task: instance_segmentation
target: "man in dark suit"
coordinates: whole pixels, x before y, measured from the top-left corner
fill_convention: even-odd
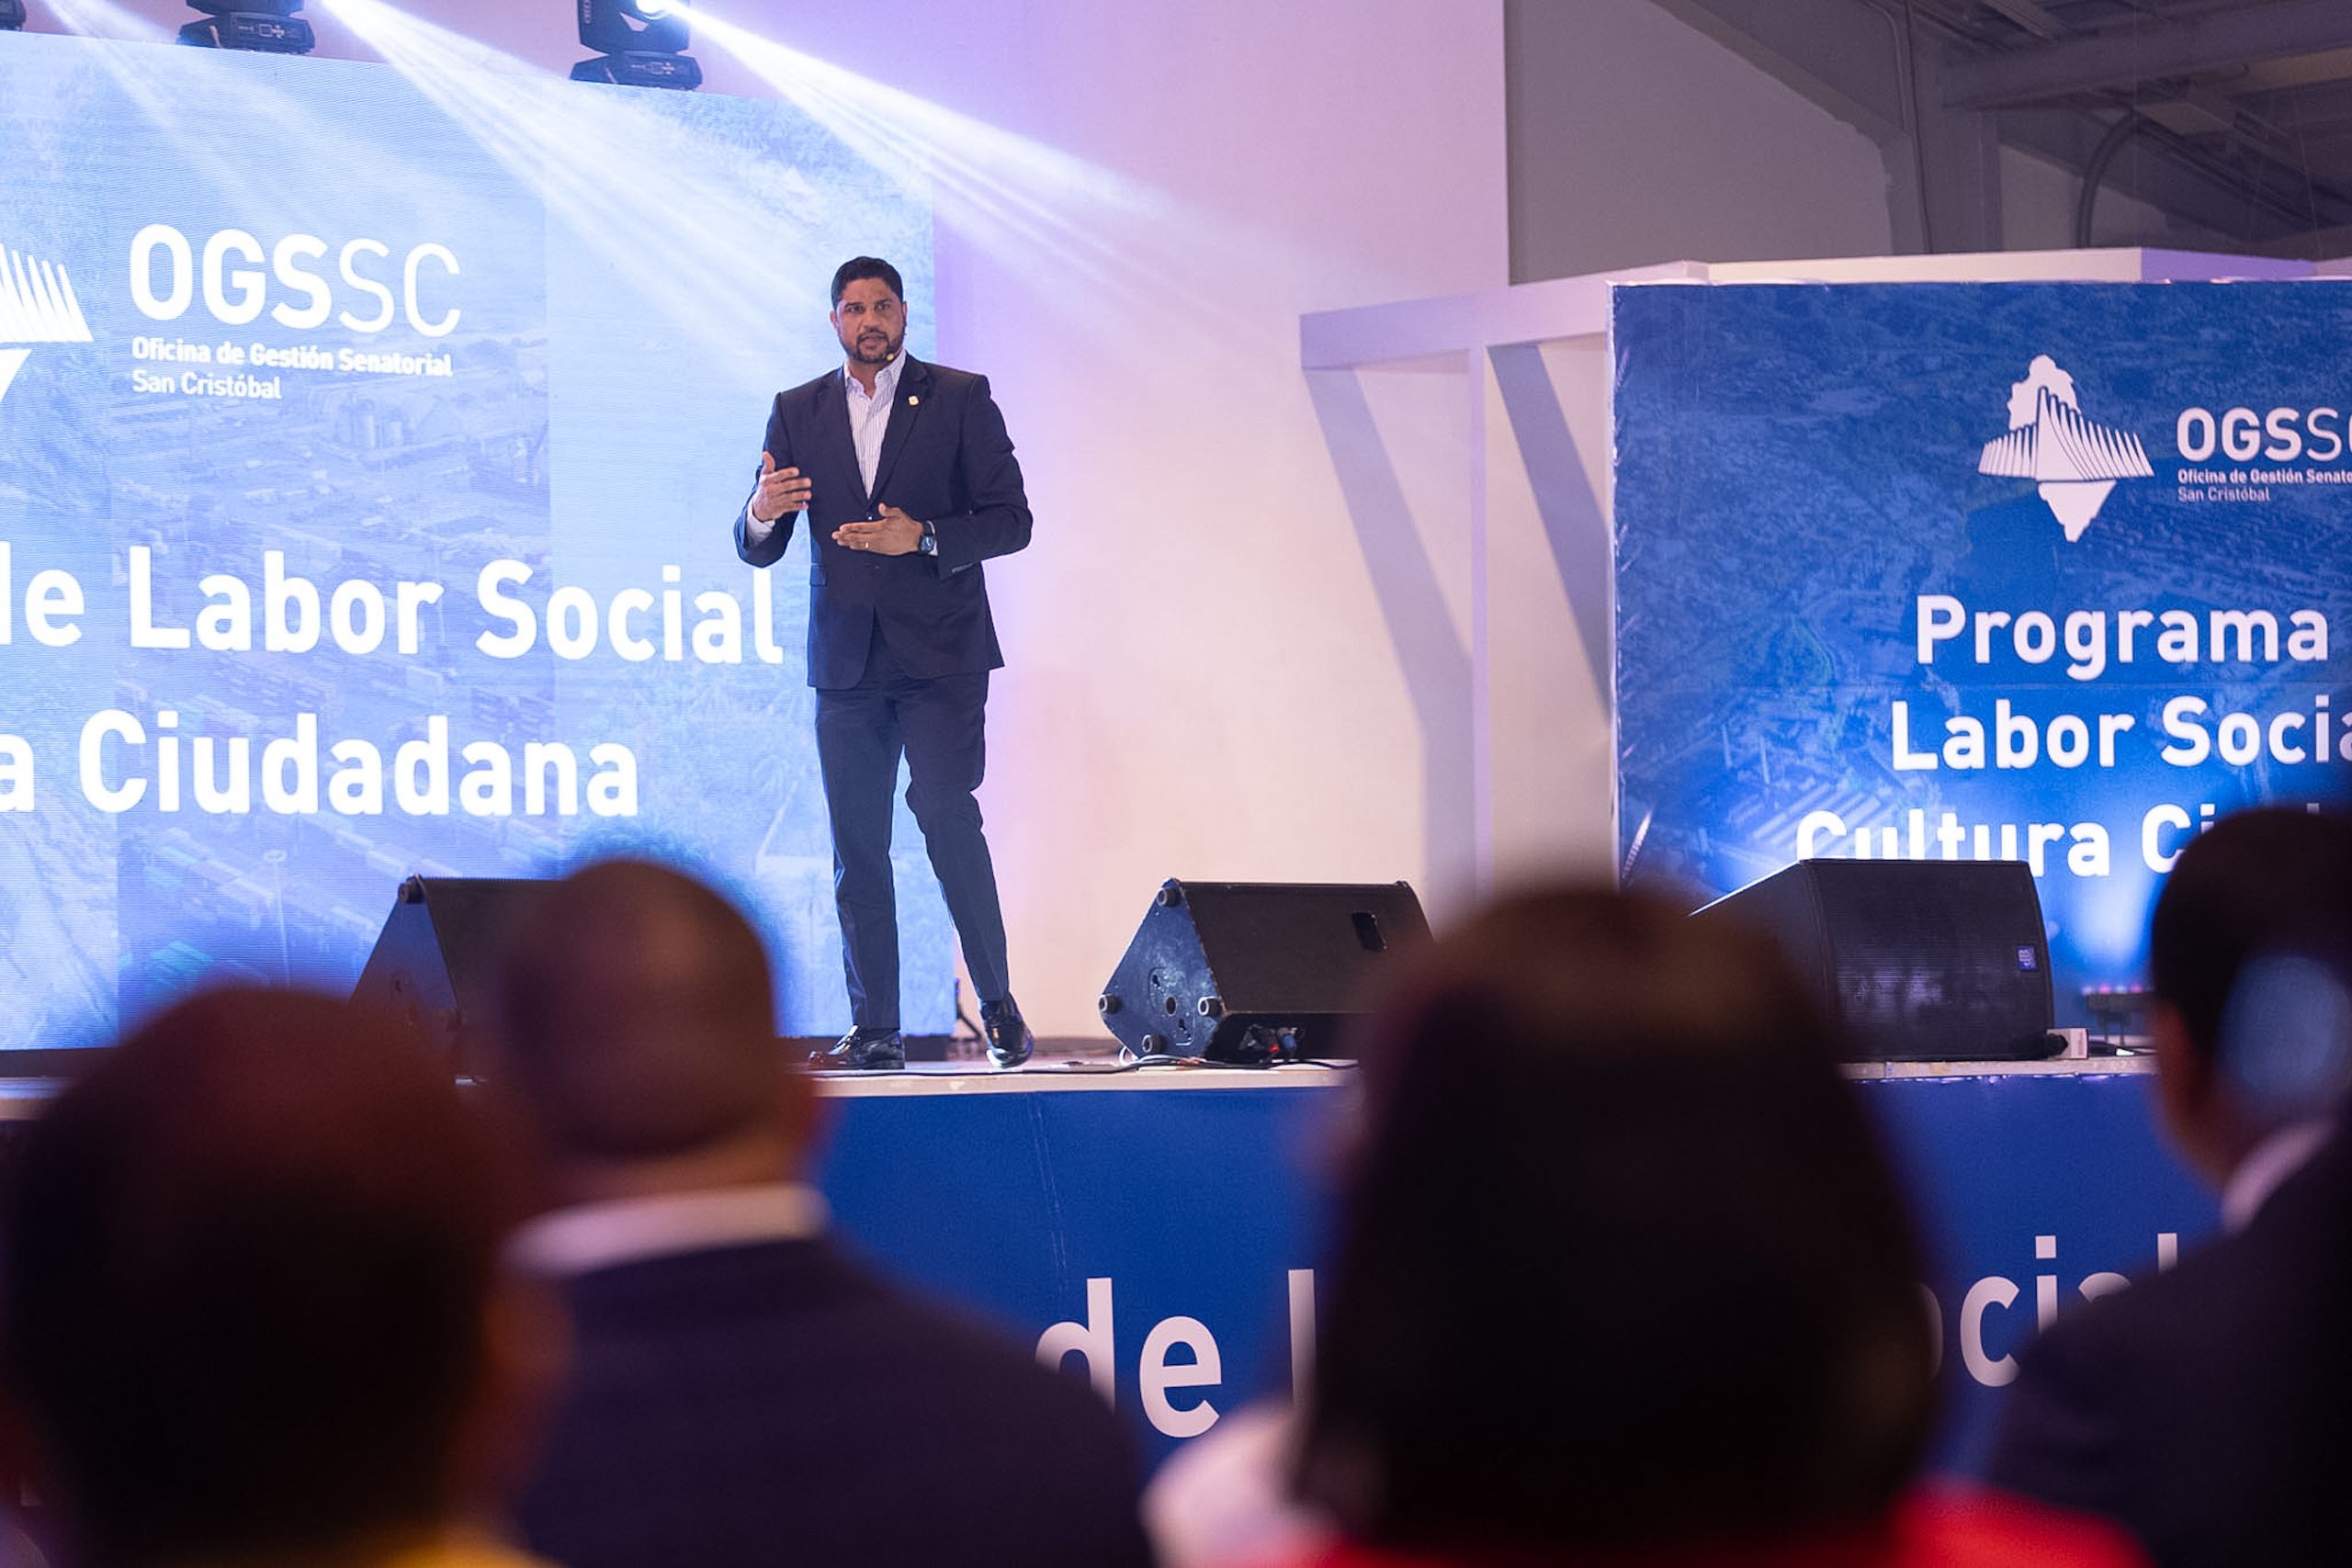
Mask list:
[[[1045,1370],[1024,1350],[888,1284],[828,1237],[824,1201],[802,1180],[815,1117],[809,1081],[783,1060],[772,1034],[768,970],[758,939],[739,914],[707,887],[644,863],[609,862],[554,885],[501,961],[499,1082],[517,1100],[545,1150],[554,1209],[525,1229],[514,1251],[521,1269],[559,1284],[575,1319],[574,1371],[517,1513],[527,1540],[566,1568],[748,1568],[788,1562],[813,1565],[1141,1568],[1149,1561],[1136,1509],[1139,1480],[1124,1428],[1088,1385]]]
[[[1994,1483],[2055,1504],[2107,1516],[2132,1529],[2160,1564],[2352,1562],[2352,1495],[2342,1483],[2352,1456],[2352,1156],[2336,1119],[2352,1046],[2352,818],[2270,808],[2225,818],[2182,852],[2154,913],[2149,963],[2161,1101],[2174,1143],[2222,1190],[2226,1238],[2163,1274],[2064,1316],[2024,1356],[1988,1468]]]
[[[905,357],[906,310],[899,274],[885,260],[858,256],[834,275],[831,320],[847,356],[844,366],[775,398],[756,490],[734,523],[738,553],[753,566],[771,566],[786,552],[797,513],[808,513],[812,550],[808,672],[817,694],[817,740],[835,851],[836,890],[854,1028],[819,1064],[867,1069],[902,1067],[896,908],[889,855],[893,795],[901,754],[910,765],[909,798],[957,931],[994,1065],[1015,1067],[1030,1056],[1034,1043],[1010,990],[1003,919],[975,792],[984,773],[984,715],[989,671],[1002,665],[980,563],[1026,547],[1033,524],[1013,448],[985,378]]]

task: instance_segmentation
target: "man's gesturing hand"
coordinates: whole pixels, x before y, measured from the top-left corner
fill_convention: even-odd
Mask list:
[[[894,556],[914,552],[920,547],[924,532],[922,524],[899,509],[887,504],[880,507],[879,520],[851,523],[839,527],[832,536],[835,543],[846,548],[880,555]]]
[[[761,477],[750,507],[751,514],[756,521],[765,524],[807,507],[812,492],[812,481],[797,468],[777,469],[772,454],[763,451]]]

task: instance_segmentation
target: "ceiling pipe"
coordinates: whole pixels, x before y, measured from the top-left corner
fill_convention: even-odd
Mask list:
[[[2094,149],[2086,166],[2075,215],[2075,249],[2089,249],[2097,199],[2108,170],[2114,157],[2133,136],[2148,127],[2149,123],[2137,110],[2126,110],[2106,131]]]

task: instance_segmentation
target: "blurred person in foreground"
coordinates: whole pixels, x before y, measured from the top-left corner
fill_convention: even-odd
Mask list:
[[[1833,1036],[1762,938],[1695,922],[1664,904],[1605,892],[1556,891],[1501,901],[1407,965],[1363,1043],[1366,1100],[1312,1388],[1296,1436],[1296,1490],[1335,1527],[1331,1542],[1290,1555],[1295,1564],[2064,1565],[2081,1568],[2137,1561],[2108,1527],[2005,1498],[1911,1490],[1931,1416],[1933,1357],[1917,1250],[1888,1164],[1837,1061]]]
[[[2177,1269],[2063,1316],[2024,1356],[1989,1466],[1997,1483],[2123,1522],[2162,1563],[2352,1563],[2352,1149],[2334,1133],[2352,1061],[2352,816],[2269,807],[2223,818],[2181,853],[2151,918],[2149,974],[2159,1100],[2174,1144],[2221,1190],[2225,1239],[2186,1258]]]
[[[4,1202],[5,1274],[0,1274],[0,1371],[31,1451],[34,1483],[58,1517],[62,1563],[90,1568],[516,1568],[526,1561],[499,1546],[491,1529],[524,1460],[531,1417],[554,1373],[561,1327],[550,1297],[503,1271],[500,1250],[519,1203],[497,1140],[413,1039],[347,1003],[296,993],[223,989],[180,1004],[130,1034],[49,1108],[33,1129]]]
[[[774,1032],[769,968],[758,937],[732,906],[696,881],[650,863],[617,860],[591,867],[549,888],[502,962],[500,1071],[544,1140],[555,1207],[518,1237],[517,1260],[560,1285],[576,1319],[575,1373],[520,1511],[528,1541],[572,1568],[822,1564],[1123,1568],[1149,1561],[1135,1506],[1139,1481],[1124,1428],[1087,1386],[1045,1371],[1023,1350],[883,1281],[829,1236],[825,1201],[807,1182],[816,1111],[809,1079],[788,1065]]]

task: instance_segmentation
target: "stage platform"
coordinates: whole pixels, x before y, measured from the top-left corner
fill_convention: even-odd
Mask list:
[[[994,1069],[982,1055],[935,1062],[910,1062],[902,1072],[819,1071],[813,1074],[822,1094],[846,1097],[1093,1090],[1247,1089],[1315,1082],[1329,1088],[1342,1085],[1355,1074],[1353,1062],[1296,1063],[1263,1067],[1234,1066],[1216,1064],[1138,1066],[1122,1063],[1108,1051],[1042,1041],[1035,1056],[1020,1069]]]
[[[1266,1088],[1276,1084],[1294,1087],[1317,1079],[1327,1087],[1343,1087],[1356,1067],[1352,1062],[1288,1063],[1259,1068],[1218,1064],[1139,1066],[1124,1064],[1099,1049],[1041,1042],[1037,1055],[1023,1068],[999,1071],[978,1055],[937,1062],[910,1062],[903,1071],[820,1071],[813,1074],[824,1096],[849,1097],[1122,1089]],[[2153,1056],[2133,1054],[2086,1058],[1989,1062],[1869,1062],[1845,1065],[1846,1075],[1858,1080],[2012,1077],[2096,1077],[2153,1073]]]
[[[1112,1396],[1155,1459],[1251,1397],[1285,1392],[1312,1357],[1316,1277],[1333,1206],[1328,1155],[1361,1080],[1348,1066],[1123,1067],[1091,1043],[1050,1042],[1029,1067],[999,1072],[978,1057],[914,1066],[905,1072],[816,1074],[827,1114],[819,1180],[854,1244],[899,1273],[978,1308],[1030,1345],[1051,1332]],[[1939,1462],[1964,1473],[1978,1463],[2015,1357],[2046,1315],[2154,1269],[2214,1228],[2213,1201],[2171,1160],[2154,1126],[2151,1059],[2106,1056],[2039,1062],[1862,1064],[1848,1069],[1886,1134],[1931,1248],[1927,1292],[1934,1300],[1948,1416]],[[0,1121],[37,1115],[53,1083],[0,1082]],[[1464,1329],[1544,1340],[1543,1325],[1466,1324]]]
[[[1083,1352],[1154,1454],[1252,1396],[1282,1392],[1311,1356],[1314,1283],[1332,1203],[1325,1154],[1351,1099],[1352,1071],[1315,1066],[1119,1068],[1099,1056],[1054,1056],[1010,1073],[968,1061],[933,1064],[902,1073],[820,1075],[831,1124],[820,1179],[846,1232],[899,1271],[980,1306],[1032,1344],[1049,1331]],[[2169,1158],[2154,1123],[2152,1061],[2143,1055],[2034,1062],[1859,1064],[1848,1069],[1887,1135],[1928,1235],[1948,1416],[1939,1461],[1959,1472],[1979,1462],[2002,1390],[2042,1315],[2155,1268],[2214,1227],[2212,1200]],[[1542,1337],[1542,1326],[1496,1323],[1464,1329]]]
[[[1008,1071],[992,1068],[979,1054],[935,1062],[912,1062],[899,1072],[818,1071],[812,1074],[823,1097],[851,1099],[1043,1092],[1233,1089],[1292,1087],[1344,1088],[1355,1069],[1352,1062],[1297,1063],[1264,1067],[1230,1066],[1217,1064],[1144,1066],[1120,1063],[1113,1054],[1091,1042],[1041,1041],[1036,1057],[1023,1067]],[[2154,1072],[2153,1057],[2136,1055],[2078,1059],[2017,1062],[1858,1063],[1846,1065],[1845,1073],[1855,1079],[2114,1076]],[[0,1078],[0,1122],[32,1117],[60,1086],[55,1078]]]

